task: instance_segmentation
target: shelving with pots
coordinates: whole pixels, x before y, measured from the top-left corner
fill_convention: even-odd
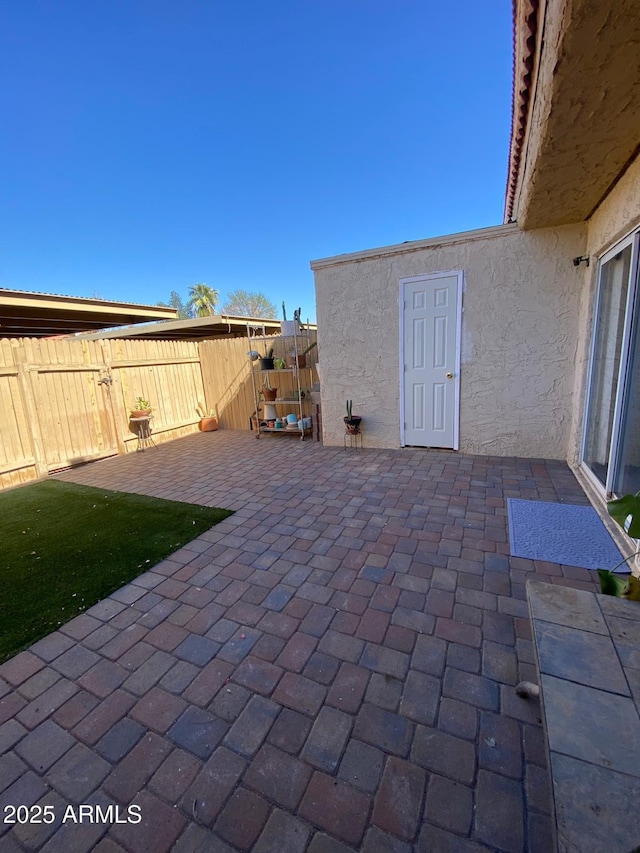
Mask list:
[[[313,432],[311,389],[315,380],[315,332],[301,327],[296,323],[284,327],[293,334],[282,334],[278,336],[259,335],[259,328],[248,325],[247,334],[249,345],[248,355],[251,360],[251,375],[255,408],[250,418],[251,428],[255,430],[257,439],[264,433],[298,435],[302,440]]]

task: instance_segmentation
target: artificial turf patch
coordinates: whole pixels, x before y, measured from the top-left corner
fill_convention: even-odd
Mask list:
[[[0,662],[49,633],[133,579],[203,532],[230,515],[232,511],[73,484],[54,480],[48,480],[0,493]]]

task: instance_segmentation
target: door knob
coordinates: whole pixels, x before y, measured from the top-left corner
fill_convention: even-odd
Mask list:
[[[447,372],[446,374],[446,378],[451,379],[452,379],[454,374],[451,372]]]

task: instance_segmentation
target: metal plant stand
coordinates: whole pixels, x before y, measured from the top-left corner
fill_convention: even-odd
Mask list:
[[[345,451],[349,447],[355,449],[356,451],[363,448],[362,428],[358,426],[355,431],[349,431],[345,426],[344,443],[344,447]]]
[[[133,429],[137,437],[137,443],[136,452],[142,452],[150,446],[156,447],[155,443],[152,437],[151,426],[152,415],[130,419],[130,423],[133,424]]]

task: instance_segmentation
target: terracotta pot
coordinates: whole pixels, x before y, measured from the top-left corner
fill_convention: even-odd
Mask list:
[[[218,428],[218,421],[216,417],[208,417],[204,418],[201,418],[199,424],[199,430],[205,432],[212,431],[216,431]]]
[[[262,392],[265,402],[274,402],[277,398],[277,388],[263,388]]]
[[[298,355],[297,360],[297,366],[301,369],[306,367],[306,355]],[[287,355],[287,363],[288,367],[292,368],[296,368],[296,359],[295,355]]]
[[[140,418],[147,417],[151,415],[151,409],[147,409],[143,410],[130,410],[130,418]]]

